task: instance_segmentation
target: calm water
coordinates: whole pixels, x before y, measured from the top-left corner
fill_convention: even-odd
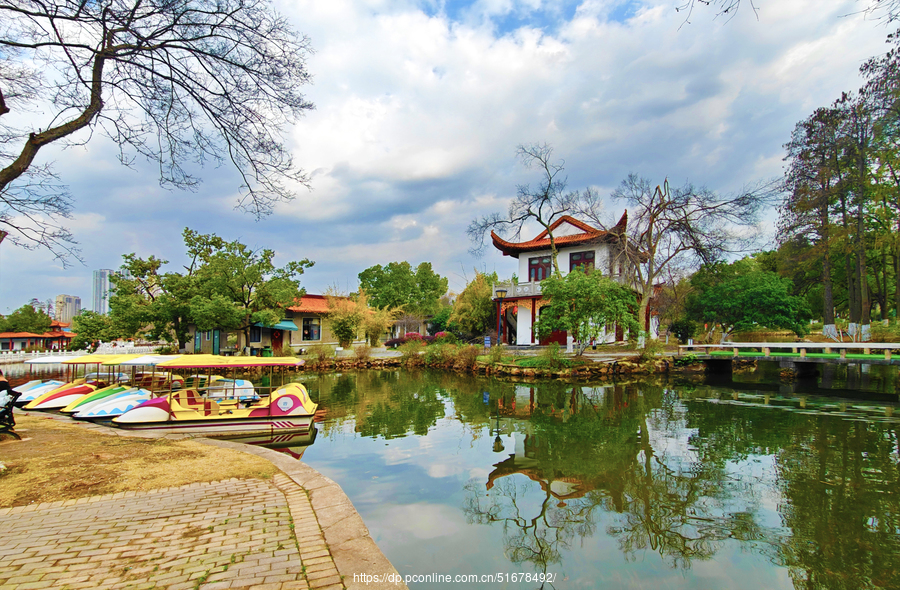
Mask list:
[[[645,382],[605,386],[575,385],[554,382],[530,385],[438,373],[362,372],[300,378],[329,413],[314,444],[306,449],[303,460],[340,484],[356,506],[383,552],[403,575],[441,574],[554,573],[554,588],[900,588],[900,441],[900,419],[890,416],[896,404],[758,391],[711,386]],[[513,582],[456,585],[479,588],[536,588],[541,584]],[[412,588],[447,588],[447,583],[413,583]]]
[[[871,373],[842,371],[818,383],[785,386],[763,372],[735,376],[740,385],[650,381],[602,385],[571,385],[559,381],[525,384],[441,373],[371,372],[299,376],[328,414],[313,445],[296,449],[304,461],[341,484],[362,516],[379,546],[402,575],[549,573],[555,580],[544,588],[756,589],[761,588],[900,588],[900,404],[896,404],[896,376],[873,366]],[[539,582],[480,583],[410,583],[411,588],[538,588]],[[814,395],[847,384],[867,388],[868,394]]]

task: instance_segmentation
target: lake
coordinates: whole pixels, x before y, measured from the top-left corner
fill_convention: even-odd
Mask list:
[[[814,589],[900,588],[900,406],[897,402],[896,369],[878,367],[864,370],[841,368],[815,383],[779,384],[777,369],[762,367],[758,372],[735,375],[739,383],[652,378],[615,383],[516,382],[439,372],[373,371],[298,376],[327,413],[313,445],[303,449],[303,461],[339,483],[355,505],[382,551],[403,576],[476,576],[486,581],[409,583],[411,588],[493,588]],[[23,367],[3,367],[10,378],[25,379]],[[51,367],[39,370],[44,379],[54,375]]]
[[[900,409],[892,416],[897,403],[788,393],[758,390],[753,382],[730,387],[653,379],[612,385],[551,382],[528,384],[432,372],[369,372],[299,377],[328,412],[315,443],[304,452],[303,460],[341,485],[362,516],[378,545],[402,575],[470,575],[502,577],[504,582],[465,583],[470,588],[538,588],[548,574],[554,580],[544,588],[900,588]],[[446,582],[410,583],[411,588],[446,588]],[[512,581],[513,574],[531,574],[531,582]],[[888,386],[873,378],[880,393]]]

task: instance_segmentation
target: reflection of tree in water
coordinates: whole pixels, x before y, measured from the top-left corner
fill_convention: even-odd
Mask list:
[[[596,526],[593,514],[603,499],[589,496],[566,502],[559,502],[546,487],[538,508],[534,509],[534,499],[529,496],[534,486],[529,483],[521,484],[514,478],[506,478],[498,483],[494,493],[483,496],[480,482],[470,481],[466,486],[468,494],[464,502],[463,509],[469,523],[482,524],[502,523],[506,556],[515,564],[532,563],[540,572],[547,572],[548,566],[561,561],[560,550],[569,548],[575,539],[593,535]]]
[[[690,404],[689,425],[698,430],[692,440],[704,465],[719,464],[755,455],[772,455],[776,458],[773,478],[780,495],[779,510],[784,528],[769,536],[764,550],[775,562],[788,568],[796,589],[900,588],[900,569],[896,566],[900,553],[900,433],[896,423],[852,421],[838,417],[702,402]]]
[[[579,386],[539,387],[529,399],[531,432],[524,437],[523,452],[496,464],[487,481],[488,496],[479,495],[480,483],[470,482],[464,510],[471,523],[503,523],[508,557],[516,563],[528,561],[541,568],[560,560],[560,553],[576,540],[594,534],[598,512],[618,514],[607,532],[618,539],[621,550],[633,560],[640,551],[653,550],[673,566],[688,568],[693,560],[712,558],[725,540],[758,541],[772,535],[757,524],[752,486],[729,477],[724,464],[705,464],[687,457],[668,456],[666,449],[653,449],[651,431],[672,441],[685,427],[685,408],[677,403],[676,396],[660,387],[614,387],[601,390]],[[542,498],[536,509],[533,484],[517,485],[515,475],[528,477],[539,484]],[[497,410],[510,412],[511,402],[500,399]]]
[[[781,510],[785,526],[790,527],[792,534],[784,539],[778,549],[778,560],[788,568],[797,589],[831,588],[845,590],[864,588],[900,588],[900,484],[900,433],[896,424],[865,423],[820,416],[808,421],[808,427],[794,434],[794,440],[778,456],[779,487],[787,501]]]
[[[338,375],[323,376],[319,386],[320,402],[327,410],[331,424],[338,425],[349,419],[355,420],[355,429],[363,436],[393,438],[411,434],[424,435],[444,414],[444,403],[440,395],[440,389],[431,377],[401,375],[395,372],[352,372]]]

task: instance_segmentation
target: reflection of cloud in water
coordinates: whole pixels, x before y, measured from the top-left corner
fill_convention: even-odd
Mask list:
[[[421,539],[429,539],[452,536],[460,532],[464,524],[460,519],[460,513],[456,508],[444,505],[418,503],[403,505],[388,505],[383,513],[387,521],[391,523],[392,533],[407,535]]]
[[[474,468],[469,470],[468,474],[470,479],[474,479],[482,482],[487,480],[491,470],[486,468]]]
[[[427,472],[430,477],[437,478],[446,477],[459,474],[464,472],[464,468],[460,465],[455,465],[447,463],[441,463],[435,464],[433,463],[427,466]]]

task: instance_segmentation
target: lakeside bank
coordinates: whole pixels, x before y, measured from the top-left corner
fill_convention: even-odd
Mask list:
[[[0,507],[0,532],[5,544],[0,550],[0,586],[14,590],[38,588],[156,588],[217,590],[227,588],[253,588],[259,590],[405,588],[400,576],[375,543],[361,517],[339,485],[307,465],[269,449],[220,440],[193,438],[196,442],[265,458],[279,470],[272,479],[232,479],[141,491],[132,491],[36,504]],[[79,423],[62,416],[31,412],[16,413],[76,424],[92,436],[149,438],[144,434],[124,432],[100,425]],[[39,429],[21,430],[25,440],[5,442],[1,445],[40,444]],[[380,578],[393,573],[390,583],[373,583],[375,574]]]

